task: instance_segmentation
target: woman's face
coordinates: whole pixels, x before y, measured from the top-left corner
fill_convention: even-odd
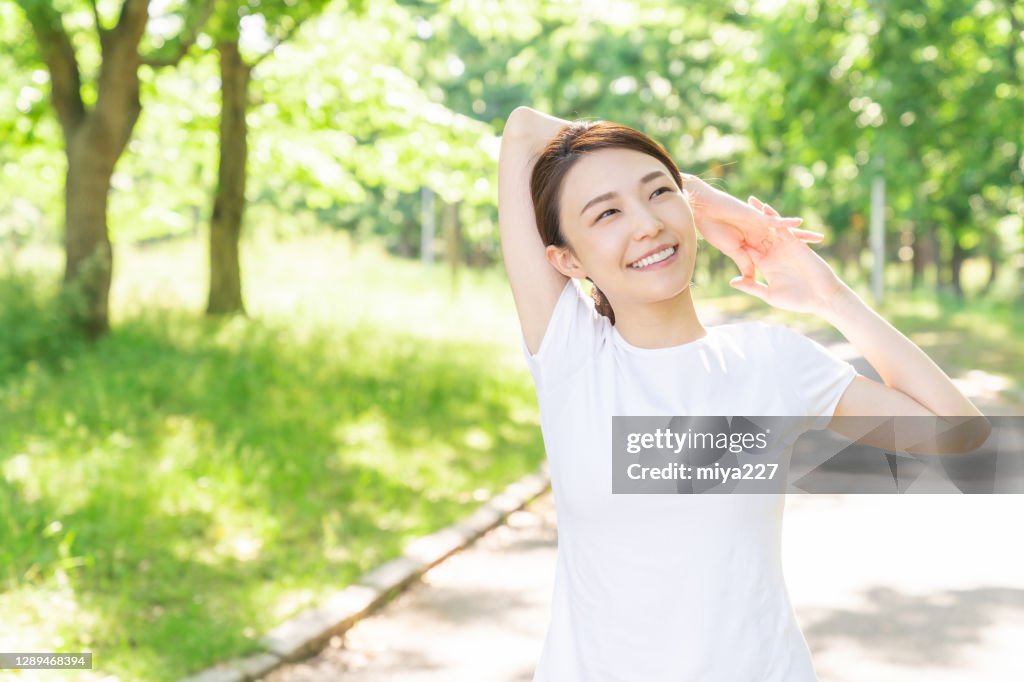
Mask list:
[[[561,231],[575,252],[548,246],[548,259],[564,274],[574,277],[590,277],[606,296],[614,309],[622,305],[653,302],[675,297],[689,285],[694,271],[696,234],[692,212],[688,200],[674,182],[665,166],[657,158],[629,149],[606,149],[584,155],[565,177],[560,200]]]

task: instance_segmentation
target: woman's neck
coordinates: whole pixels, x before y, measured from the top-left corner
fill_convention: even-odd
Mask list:
[[[673,298],[651,303],[635,303],[631,305],[623,305],[621,310],[613,304],[616,319],[615,327],[621,337],[630,344],[639,348],[651,349],[671,347],[688,343],[704,337],[707,333],[696,313],[689,286]]]

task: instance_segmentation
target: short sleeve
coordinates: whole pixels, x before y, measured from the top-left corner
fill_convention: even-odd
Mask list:
[[[600,337],[602,325],[610,322],[594,309],[593,301],[582,292],[575,279],[569,278],[556,304],[536,354],[531,354],[524,339],[522,339],[522,348],[527,364],[534,379],[538,393],[546,391],[568,379],[586,363],[592,355]]]
[[[807,429],[823,429],[828,425],[842,396],[857,374],[856,369],[849,363],[835,356],[823,346],[815,341],[784,326],[774,326],[773,348],[781,391],[786,399],[788,415],[810,417]]]

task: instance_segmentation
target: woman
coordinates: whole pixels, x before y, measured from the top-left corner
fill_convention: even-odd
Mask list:
[[[804,242],[819,238],[755,199],[745,204],[680,171],[662,148],[638,131],[604,122],[572,124],[522,106],[511,113],[504,132],[499,165],[499,219],[505,263],[523,333],[524,354],[536,384],[558,518],[559,546],[551,619],[534,682],[657,681],[809,681],[817,677],[788,599],[780,565],[782,495],[612,495],[610,453],[612,415],[790,415],[807,417],[802,429],[824,427],[840,415],[981,415],[922,351],[875,313]],[[884,384],[865,378],[817,344],[783,327],[753,322],[705,328],[695,312],[690,286],[694,266],[697,231],[736,262],[741,274],[730,284],[777,307],[821,316],[837,328],[877,370]],[[591,280],[595,302],[585,300],[573,280]]]

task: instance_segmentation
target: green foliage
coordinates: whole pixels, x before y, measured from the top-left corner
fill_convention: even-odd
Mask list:
[[[216,181],[217,124],[219,113],[219,85],[216,60],[212,55],[202,55],[190,60],[185,67],[173,70],[144,68],[141,72],[143,108],[133,139],[115,170],[109,203],[111,239],[115,242],[127,242],[198,233],[209,217],[210,189]]]
[[[652,2],[570,3],[438,2],[298,3],[234,0],[219,6],[198,47],[209,49],[230,25],[239,32],[246,59],[255,60],[283,41],[255,70],[250,113],[250,204],[260,214],[284,213],[276,232],[288,234],[315,219],[405,245],[409,228],[419,229],[419,188],[428,186],[445,202],[460,202],[465,252],[497,257],[495,172],[496,138],[512,108],[525,103],[568,117],[612,119],[642,128],[663,143],[685,169],[718,179],[737,195],[758,194],[833,234],[849,250],[861,249],[871,176],[886,173],[892,228],[906,245],[936,240],[946,261],[955,245],[970,255],[1014,263],[1019,237],[1004,227],[1024,213],[1024,144],[1018,123],[1024,100],[1020,41],[1024,12],[1014,5],[946,0],[937,3],[804,0],[778,5],[739,2],[685,9]],[[214,178],[218,89],[216,63],[195,49],[177,73],[143,71],[145,110],[131,152],[118,167],[112,201],[112,232],[119,241],[193,232],[203,223]],[[0,38],[12,48],[0,55],[12,76],[0,86],[0,98],[15,106],[0,114],[0,128],[10,133],[0,151],[4,179],[2,229],[22,235],[57,234],[61,158],[37,57],[17,40],[25,20],[8,6]],[[64,15],[89,76],[98,59],[88,5],[68,2]],[[163,55],[162,32],[187,24],[196,4],[168,3],[147,35],[147,47]],[[99,3],[103,23],[113,22],[117,3]]]
[[[490,328],[515,330],[511,303],[499,277],[492,273],[464,282],[460,304],[451,305],[446,271],[350,250],[343,241],[323,239],[246,245],[256,318],[209,321],[200,315],[202,295],[176,264],[196,261],[202,246],[196,241],[119,252],[113,332],[96,344],[67,349],[62,364],[6,375],[0,383],[0,577],[0,612],[19,616],[0,622],[0,638],[17,650],[37,650],[60,639],[65,649],[102,651],[101,670],[127,680],[171,680],[254,648],[254,640],[281,621],[403,550],[404,543],[462,518],[489,495],[537,466],[543,455],[533,393],[516,344],[497,344],[469,321],[488,320]],[[195,297],[196,313],[179,310]]]
[[[0,81],[0,243],[24,244],[30,241],[54,240],[61,217],[62,184],[64,159],[61,150],[61,132],[48,101],[49,75],[39,58],[34,43],[23,38],[32,31],[21,10],[14,3],[0,3],[0,71],[5,75]]]
[[[871,177],[884,173],[896,229],[920,240],[934,224],[951,238],[939,240],[971,251],[984,242],[987,256],[1015,252],[994,229],[999,218],[1024,211],[1024,145],[1018,124],[1024,100],[1020,84],[1021,59],[1011,27],[1012,5],[950,1],[923,6],[915,2],[872,3],[867,0],[832,3],[810,0],[785,4],[777,13],[756,18],[754,27],[761,58],[739,65],[747,98],[731,97],[752,121],[753,149],[744,161],[744,189],[757,174],[775,178],[769,185],[787,211],[798,212],[802,206],[819,207],[819,223],[840,234],[864,221]]]
[[[256,164],[272,165],[277,171],[273,191],[285,195],[287,204],[302,202],[301,195],[308,193],[316,208],[329,200],[349,201],[363,197],[358,186],[387,186],[406,194],[427,185],[447,201],[493,202],[494,186],[477,181],[492,175],[496,166],[487,146],[493,139],[489,128],[471,117],[456,113],[432,96],[402,65],[414,63],[422,50],[416,39],[416,23],[402,8],[386,3],[371,3],[365,16],[353,17],[335,13],[324,14],[300,39],[282,46],[279,58],[261,68],[258,99],[265,104],[253,110],[253,126],[267,131],[265,143],[254,152],[254,175],[259,175]],[[303,73],[302,86],[296,88],[295,71]],[[302,181],[297,186],[290,181],[297,176]]]
[[[67,357],[79,351],[86,341],[71,322],[72,317],[68,313],[79,304],[71,293],[58,289],[57,282],[50,278],[18,271],[8,271],[0,275],[0,329],[4,330],[0,344],[0,383],[12,375],[24,372],[31,374],[45,367],[55,371],[63,365]]]

